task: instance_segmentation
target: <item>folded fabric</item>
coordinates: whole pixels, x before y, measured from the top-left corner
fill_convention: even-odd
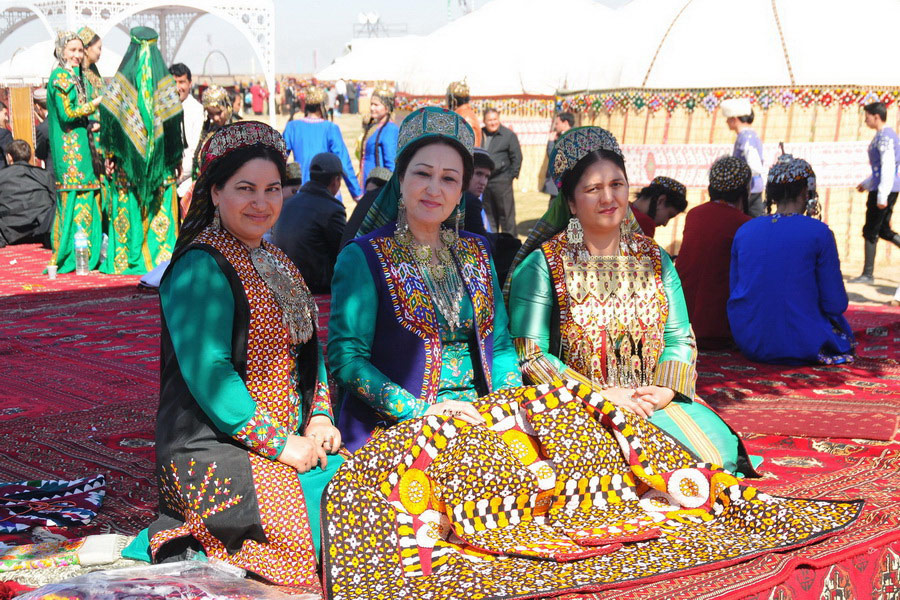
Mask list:
[[[0,533],[15,533],[25,531],[36,526],[74,526],[88,524],[96,516],[105,495],[105,476],[101,474],[96,476],[71,481],[61,480],[41,480],[7,483],[0,482]]]

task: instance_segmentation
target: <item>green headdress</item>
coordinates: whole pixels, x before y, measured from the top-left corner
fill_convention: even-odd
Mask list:
[[[145,27],[136,27],[131,30],[131,42],[112,82],[107,89],[100,107],[102,145],[115,155],[120,164],[135,184],[141,203],[149,204],[166,178],[171,177],[181,162],[185,144],[182,131],[183,111],[174,78],[170,75],[157,45],[158,35],[155,30]]]
[[[404,119],[399,128],[397,157],[399,161],[412,143],[425,138],[440,138],[449,142],[461,150],[465,160],[472,161],[475,137],[471,126],[457,113],[436,107],[425,107],[412,113]],[[399,177],[395,171],[388,183],[383,188],[364,218],[354,237],[365,235],[397,219],[400,194]]]

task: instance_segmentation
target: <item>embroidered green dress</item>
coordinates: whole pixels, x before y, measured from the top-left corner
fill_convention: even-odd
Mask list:
[[[94,171],[88,137],[89,116],[95,111],[94,105],[80,93],[76,78],[80,78],[80,67],[65,68],[57,67],[52,72],[47,86],[48,128],[55,173],[57,196],[57,208],[51,236],[52,253],[51,264],[56,265],[59,273],[67,273],[75,270],[74,240],[79,228],[87,235],[90,253],[89,268],[96,269],[99,265],[102,230],[100,206],[100,183]]]
[[[609,387],[634,387],[654,385],[672,389],[677,395],[665,409],[655,411],[649,421],[670,434],[707,462],[720,465],[733,472],[749,475],[753,472],[738,437],[718,415],[695,398],[697,352],[678,276],[668,255],[650,238],[637,236],[632,256],[598,257],[589,261],[575,260],[567,253],[566,231],[562,231],[525,258],[514,272],[509,299],[511,332],[523,361],[523,374],[532,384],[572,378],[588,383],[598,392]]]

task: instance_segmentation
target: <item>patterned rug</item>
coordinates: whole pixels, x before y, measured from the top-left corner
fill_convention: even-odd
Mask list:
[[[701,352],[698,362],[698,378],[697,393],[712,406],[738,431],[792,436],[827,437],[855,437],[879,440],[900,440],[900,309],[888,307],[852,306],[847,315],[857,334],[859,358],[853,364],[792,367],[749,362],[737,352]]]

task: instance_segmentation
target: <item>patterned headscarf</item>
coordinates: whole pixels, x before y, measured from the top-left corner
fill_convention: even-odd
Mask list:
[[[54,47],[54,55],[57,60],[60,67],[68,69],[69,67],[64,58],[64,51],[67,44],[71,41],[76,39],[80,39],[77,33],[73,31],[65,30],[67,31],[58,31]]]
[[[372,97],[377,97],[380,99],[387,109],[388,113],[393,113],[395,97],[395,93],[389,84],[385,82],[380,82],[375,87],[372,94]]]
[[[230,96],[225,88],[217,85],[209,85],[204,91],[201,96],[201,103],[204,109],[213,107],[228,111],[233,111],[233,105]]]
[[[569,129],[557,140],[549,157],[549,162],[553,169],[553,178],[559,191],[548,209],[531,231],[512,262],[503,290],[507,301],[513,272],[518,265],[533,251],[537,249],[545,242],[566,228],[572,216],[568,200],[562,193],[562,179],[579,161],[592,152],[602,150],[606,150],[624,158],[622,151],[615,137],[608,131],[599,127],[587,126]],[[626,225],[632,232],[640,233],[640,228],[629,206],[625,217]]]
[[[136,27],[131,30],[131,41],[117,72],[104,95],[100,108],[102,146],[113,152],[126,173],[135,183],[140,200],[145,205],[149,205],[166,179],[172,176],[181,162],[185,144],[182,133],[183,111],[174,77],[170,74],[157,45],[158,35],[155,30],[145,27]]]
[[[436,107],[425,107],[410,114],[401,122],[398,140],[398,163],[411,143],[424,138],[432,138],[446,140],[461,150],[462,159],[471,162],[474,146],[474,133],[470,125],[457,113]],[[396,220],[401,196],[399,178],[395,171],[368,211],[354,237],[362,236]]]
[[[751,171],[746,161],[741,158],[730,156],[724,156],[715,160],[710,170],[709,177],[709,187],[711,192],[729,192],[747,187],[748,184],[752,177]]]
[[[675,179],[664,176],[657,176],[651,181],[650,185],[652,186],[656,185],[664,188],[677,195],[681,196],[682,198],[686,197],[686,187],[681,183]]]

